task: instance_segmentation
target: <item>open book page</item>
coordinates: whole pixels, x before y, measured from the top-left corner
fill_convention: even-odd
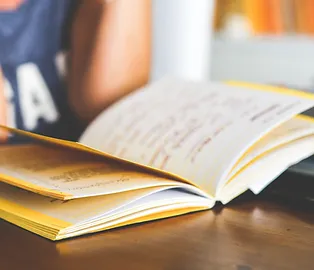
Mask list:
[[[289,167],[312,155],[314,152],[314,135],[309,135],[290,142],[285,145],[273,149],[265,153],[258,158],[252,161],[249,165],[241,169],[227,185],[223,187],[219,194],[217,194],[217,200],[219,200],[225,204],[245,191],[249,189],[253,191],[256,194],[260,192]]]
[[[193,182],[209,193],[214,195],[228,180],[228,174],[238,160],[252,144],[262,137],[273,128],[299,113],[310,108],[314,105],[313,95],[303,95],[299,96],[289,93],[269,91],[263,91],[245,87],[228,85],[220,83],[199,83],[170,80],[166,79],[146,87],[122,100],[101,114],[87,129],[79,141],[83,144],[116,156],[179,175]]]
[[[4,146],[0,147],[0,181],[6,182],[40,194],[61,199],[68,199],[115,193],[131,190],[157,186],[181,186],[195,192],[205,194],[196,188],[184,183],[179,182],[166,179],[139,171],[122,164],[94,155],[79,151],[48,145],[31,145]]]
[[[230,172],[228,176],[228,182],[232,181],[234,176],[242,169],[255,159],[264,154],[270,151],[275,148],[284,147],[288,143],[297,139],[311,135],[314,135],[314,118],[302,115],[298,115],[275,128],[250,148],[247,151],[237,162],[236,164]]]

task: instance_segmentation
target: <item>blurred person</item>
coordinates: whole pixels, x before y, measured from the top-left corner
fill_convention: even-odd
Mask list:
[[[147,83],[150,71],[151,13],[151,0],[0,0],[0,124],[54,137],[76,140],[86,125],[96,117],[100,112],[120,98]],[[15,143],[20,141],[14,136],[10,136],[2,131],[0,135],[0,143]]]

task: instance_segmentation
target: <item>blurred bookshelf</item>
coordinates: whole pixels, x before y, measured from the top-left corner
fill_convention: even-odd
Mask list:
[[[233,38],[257,35],[278,35],[280,36],[290,34],[310,35],[314,37],[314,0],[215,0],[214,27],[215,32],[223,33],[228,36]]]
[[[259,83],[279,84],[306,90],[314,91],[314,0],[216,0],[212,42],[211,47],[211,80],[241,80]]]

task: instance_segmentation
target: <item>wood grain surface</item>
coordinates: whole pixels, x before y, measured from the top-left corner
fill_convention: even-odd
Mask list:
[[[234,269],[238,270],[265,269],[269,270],[274,269],[314,269],[314,220],[313,209],[302,205],[285,203],[272,197],[254,196],[248,194],[225,207],[217,206],[214,210],[201,212],[117,229],[58,242],[52,242],[19,228],[4,221],[0,221],[0,253],[1,269],[73,269],[77,270],[84,269],[177,269],[183,270],[188,269],[194,270],[203,269]]]

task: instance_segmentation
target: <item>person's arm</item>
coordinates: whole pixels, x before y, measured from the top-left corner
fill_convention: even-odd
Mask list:
[[[7,117],[6,110],[6,101],[4,91],[4,79],[0,66],[0,124],[2,125],[6,125],[6,115]],[[0,130],[0,144],[5,142],[7,140],[8,136],[8,134],[5,130],[1,129]]]
[[[77,11],[72,30],[70,55],[69,82],[69,101],[76,114],[84,121],[90,121],[109,105],[123,96],[140,87],[148,81],[150,72],[151,42],[151,0],[113,0],[109,1],[103,0],[83,0]]]

